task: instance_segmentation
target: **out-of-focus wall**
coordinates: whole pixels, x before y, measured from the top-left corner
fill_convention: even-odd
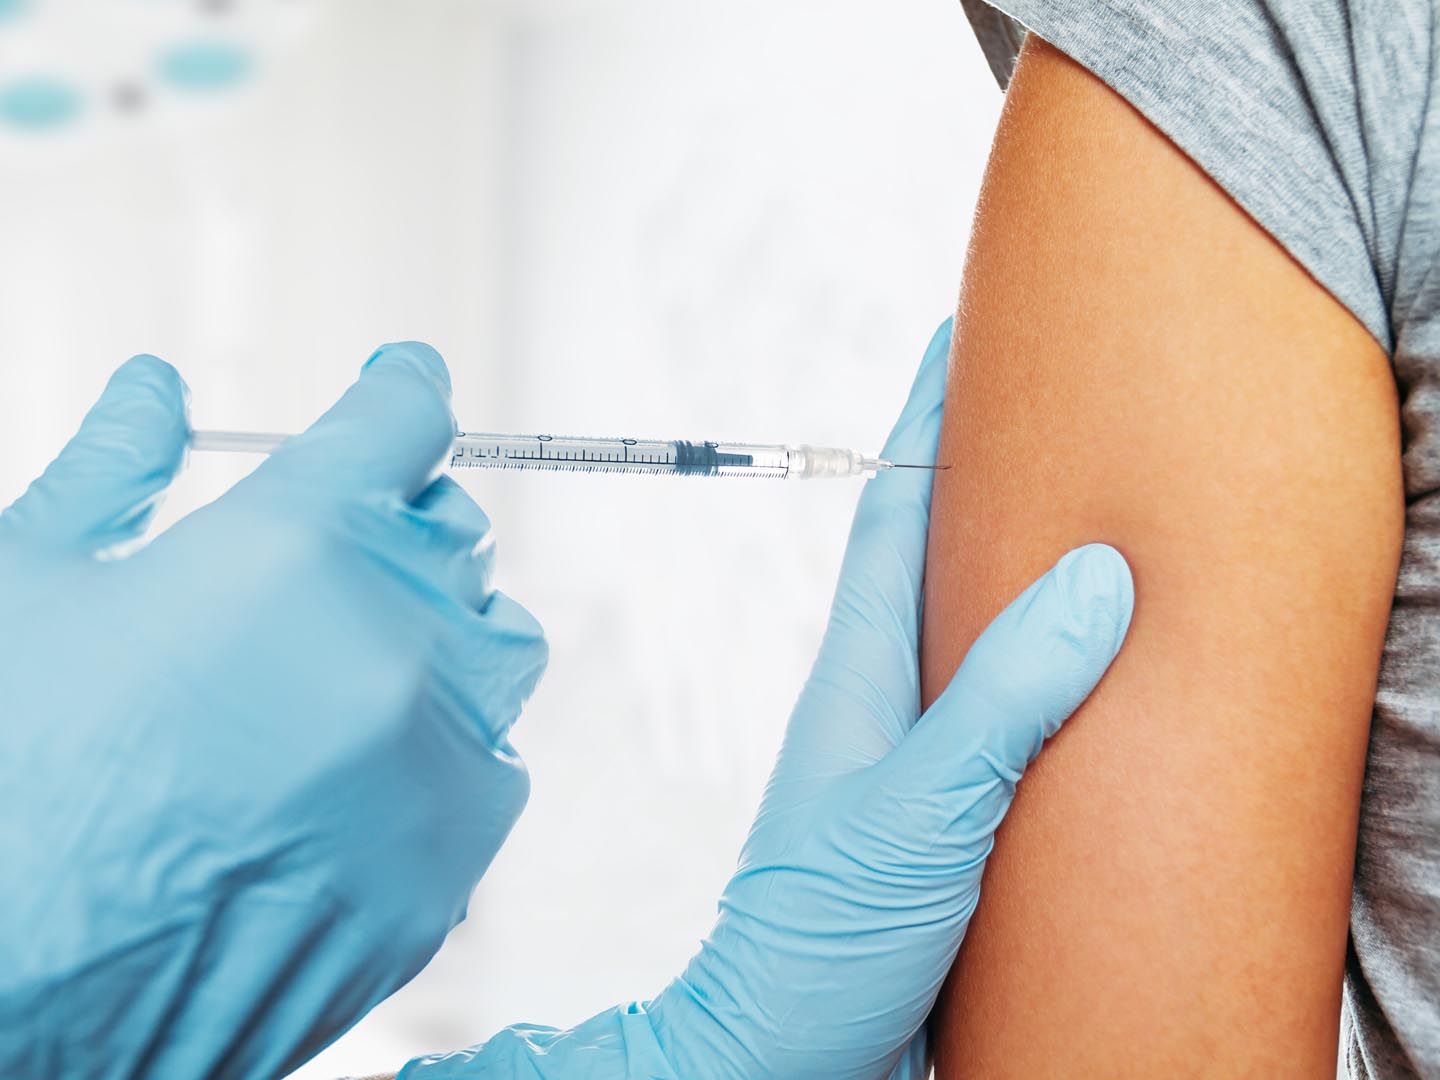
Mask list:
[[[308,422],[348,384],[376,342],[422,336],[487,372],[495,372],[502,250],[499,192],[507,90],[503,19],[491,5],[460,0],[399,4],[386,0],[294,0],[312,9],[313,27],[293,48],[255,55],[251,85],[226,94],[198,94],[180,106],[155,94],[152,117],[138,116],[128,128],[102,122],[100,101],[66,130],[9,139],[0,155],[0,373],[0,500],[18,492],[70,432],[115,365],[134,352],[153,352],[176,363],[191,385],[199,425],[294,429]],[[179,489],[176,510],[209,498],[226,465],[204,465]],[[117,0],[110,8],[178,6],[177,0]],[[29,0],[40,15],[52,0]]]
[[[0,166],[0,499],[16,495],[73,427],[112,367],[132,351],[157,351],[183,368],[200,425],[295,429],[342,391],[374,344],[403,336],[432,339],[452,361],[460,423],[476,428],[826,442],[877,449],[902,402],[925,342],[955,301],[969,220],[1000,99],[954,0],[513,0],[350,0],[323,5],[308,38],[273,57],[248,93],[205,114],[103,140],[15,155]],[[534,774],[532,804],[446,948],[426,972],[305,1070],[304,1079],[396,1068],[412,1054],[468,1044],[515,1020],[567,1025],[621,1000],[651,996],[680,969],[709,924],[820,635],[858,487],[476,475],[461,478],[497,521],[502,586],[538,614],[552,638],[552,670],[514,735]],[[180,482],[168,519],[216,495],[244,465],[203,460]]]

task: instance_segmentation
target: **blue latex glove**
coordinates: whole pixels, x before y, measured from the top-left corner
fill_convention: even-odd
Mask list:
[[[943,696],[920,718],[917,640],[932,475],[897,469],[870,482],[860,502],[824,645],[792,719],[762,807],[721,904],[716,927],[686,971],[653,1001],[604,1013],[571,1032],[514,1027],[471,1051],[412,1062],[401,1075],[406,1080],[480,1076],[582,1078],[847,1078],[920,1077],[927,1066],[922,1030],[977,904],[985,862],[1022,772],[1105,673],[1128,631],[1134,595],[1127,565],[1114,550],[1096,545],[1071,553],[1005,611],[976,643]],[[884,456],[899,462],[935,461],[951,335],[949,322],[936,336]]]
[[[492,549],[487,518],[449,479],[434,480],[454,432],[445,364],[425,345],[381,349],[340,403],[233,490],[128,557],[117,557],[143,530],[155,502],[183,461],[188,435],[183,385],[171,367],[147,357],[121,367],[65,452],[0,520],[0,867],[0,1074],[19,1077],[266,1077],[290,1071],[417,973],[463,915],[469,894],[526,802],[529,780],[507,736],[546,659],[541,629],[523,609],[491,588]]]

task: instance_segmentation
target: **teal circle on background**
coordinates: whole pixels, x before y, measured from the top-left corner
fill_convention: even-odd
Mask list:
[[[0,24],[21,14],[29,7],[29,0],[0,0]]]
[[[59,128],[74,121],[82,110],[82,95],[77,88],[57,78],[46,76],[34,76],[0,84],[0,121],[17,128],[34,131]]]
[[[253,60],[249,53],[237,45],[215,40],[200,40],[180,44],[162,53],[158,62],[160,74],[169,83],[179,89],[200,92],[210,92],[228,89],[244,81],[253,69]]]

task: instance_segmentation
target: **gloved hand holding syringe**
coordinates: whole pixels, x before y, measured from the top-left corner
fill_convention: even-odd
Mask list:
[[[179,373],[153,356],[124,364],[62,453],[0,519],[0,863],[22,886],[0,892],[0,1075],[248,1078],[288,1074],[415,975],[439,948],[526,804],[530,779],[509,735],[549,653],[540,625],[519,603],[495,589],[490,518],[440,466],[807,478],[881,473],[862,492],[828,628],[715,924],[688,966],[655,995],[601,1013],[568,1031],[520,1024],[470,1049],[411,1060],[403,1080],[464,1080],[517,1075],[575,1080],[784,1077],[788,1080],[909,1080],[928,1075],[925,1023],[977,903],[987,852],[1024,768],[1105,672],[1129,628],[1134,586],[1118,552],[1095,546],[1070,553],[990,624],[939,699],[922,716],[918,677],[919,620],[930,498],[952,333],[948,322],[935,337],[900,420],[880,457],[802,447],[456,435],[448,369],[434,349],[412,342],[378,349],[344,397],[300,437],[195,433]],[[278,452],[229,491],[143,543],[157,500],[195,448]]]
[[[755,477],[785,479],[823,479],[873,476],[895,468],[942,469],[946,466],[902,464],[848,449],[802,445],[772,445],[701,441],[458,433],[451,456],[449,467],[711,477]],[[198,431],[192,435],[191,448],[197,450],[272,454],[290,438],[284,435],[246,432]]]

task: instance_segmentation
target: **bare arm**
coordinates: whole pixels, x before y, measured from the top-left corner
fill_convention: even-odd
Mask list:
[[[941,457],[954,467],[937,482],[927,583],[923,662],[927,705],[1003,601],[1075,543],[1107,541],[1128,555],[1137,578],[1137,614],[1127,649],[1099,691],[1026,776],[988,868],[982,897],[939,1017],[939,1076],[1333,1075],[1353,851],[1370,709],[1401,543],[1403,512],[1395,390],[1385,354],[1363,328],[1166,138],[1087,71],[1032,38],[1011,89],[979,212],[960,311]]]

